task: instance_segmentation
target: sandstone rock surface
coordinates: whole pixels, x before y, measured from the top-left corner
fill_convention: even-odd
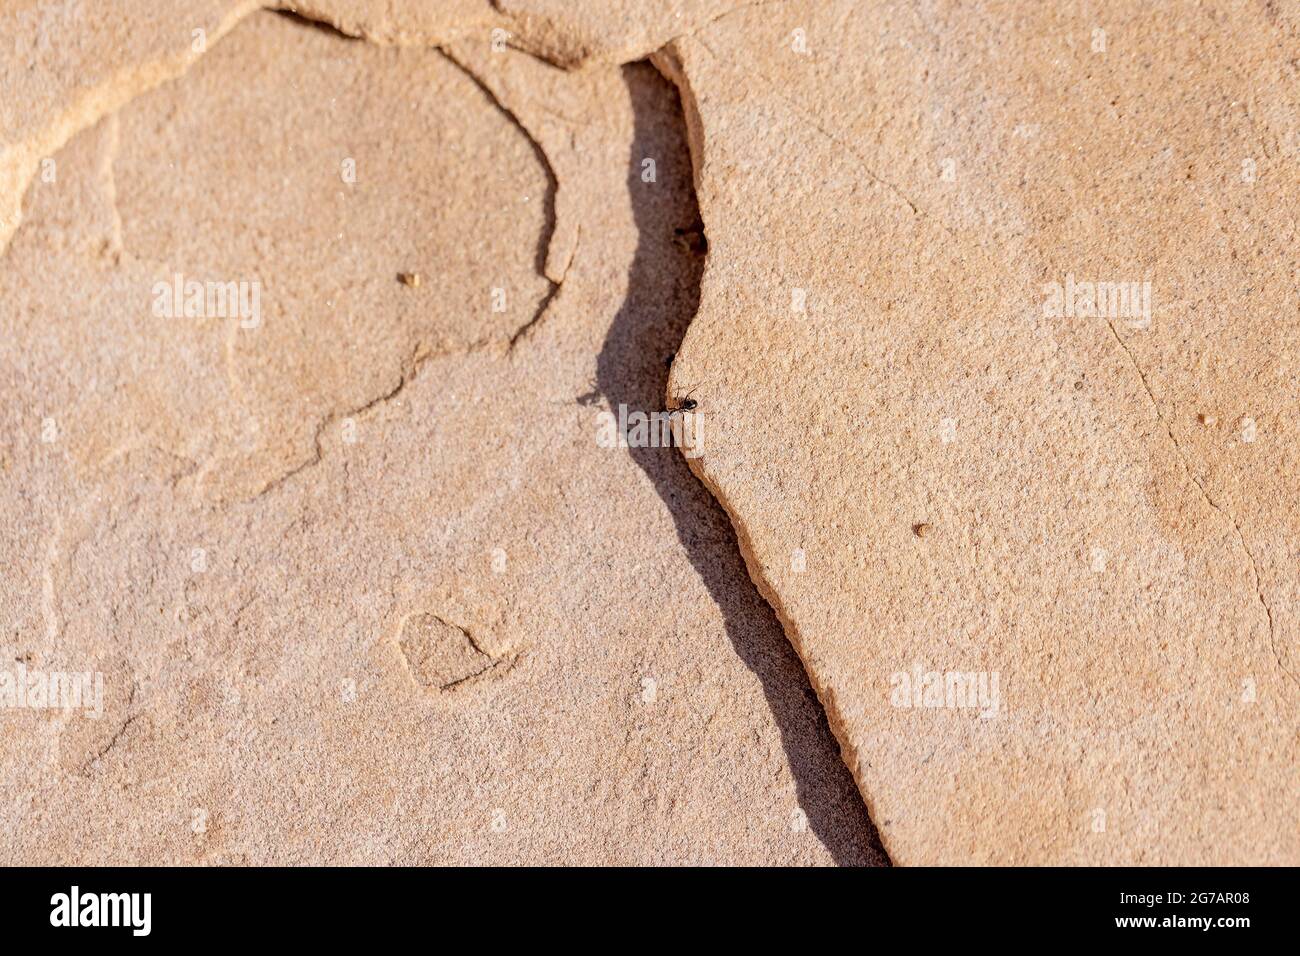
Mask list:
[[[1297,717],[1300,621],[1296,222],[1300,206],[1300,36],[1295,9],[1271,4],[1103,4],[1087,12],[1057,4],[856,4],[842,1],[739,12],[669,46],[655,60],[683,89],[710,252],[699,310],[674,367],[669,394],[694,389],[710,440],[692,466],[729,510],[752,573],[798,647],[893,860],[903,863],[1292,863],[1300,859]],[[1118,282],[1139,290],[1130,304],[1098,285]]]
[[[252,12],[173,79],[132,94],[53,153],[55,177],[25,182],[24,215],[0,262],[0,386],[3,390],[4,669],[103,675],[102,718],[29,707],[0,712],[0,857],[7,862],[152,863],[807,863],[884,861],[798,660],[746,575],[725,516],[672,448],[600,448],[594,418],[613,402],[657,406],[672,351],[696,307],[701,258],[675,241],[696,222],[690,166],[675,89],[647,64],[566,73],[517,51],[385,48],[275,13]],[[202,281],[259,282],[258,316],[158,309],[174,276]],[[656,159],[656,180],[639,178],[645,157]]]
[[[0,673],[91,672],[102,678],[101,719],[35,706],[0,709],[0,861],[54,863],[881,863],[1070,863],[1300,863],[1300,507],[1297,226],[1300,203],[1300,15],[1292,5],[1238,0],[1079,5],[825,0],[573,3],[550,0],[317,0],[270,9],[250,0],[15,2],[0,5],[0,624]],[[702,424],[689,449],[601,447],[601,416],[668,406]]]

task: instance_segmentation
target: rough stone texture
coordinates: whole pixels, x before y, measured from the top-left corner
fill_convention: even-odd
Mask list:
[[[599,448],[594,417],[607,405],[657,406],[671,353],[696,308],[701,257],[679,239],[697,229],[683,123],[672,86],[647,65],[565,73],[518,52],[492,53],[480,43],[439,51],[382,49],[278,14],[254,13],[194,61],[186,74],[81,125],[55,158],[55,179],[29,178],[22,222],[0,262],[0,361],[3,667],[103,673],[103,718],[28,708],[0,711],[0,859],[11,863],[883,862],[871,826],[797,658],[747,577],[727,518],[672,448]],[[153,314],[154,282],[177,272],[200,279],[261,280],[261,322]],[[640,180],[643,158],[656,159],[656,181]],[[506,289],[506,311],[493,312],[493,288]],[[343,178],[343,159],[356,159],[356,182]]]
[[[488,674],[499,665],[509,666],[513,658],[501,658],[480,649],[472,634],[432,614],[421,613],[408,618],[401,627],[398,645],[412,677],[421,685],[430,690],[443,693],[455,691]]]
[[[659,0],[622,4],[572,4],[559,0],[325,0],[279,4],[247,0],[157,0],[146,5],[133,0],[106,0],[91,7],[79,0],[11,0],[0,6],[0,102],[0,250],[21,221],[23,189],[40,164],[76,134],[147,90],[177,76],[243,18],[263,7],[294,12],[382,45],[439,46],[460,42],[494,50],[522,48],[559,66],[578,67],[594,63],[619,64],[642,58],[669,41],[745,4],[745,0]]]
[[[549,178],[532,145],[463,72],[434,51],[413,55],[342,40],[267,14],[236,43],[218,45],[186,83],[144,95],[54,161],[54,181],[34,180],[26,207],[42,217],[16,254],[6,307],[15,317],[14,364],[37,375],[74,353],[88,379],[41,383],[46,406],[67,409],[61,427],[82,467],[92,472],[142,446],[154,447],[192,473],[199,495],[218,500],[250,496],[317,460],[323,434],[398,389],[422,358],[505,343],[537,313],[551,286],[534,268],[547,226]],[[154,316],[155,283],[172,284],[176,275],[197,280],[261,282],[257,311],[236,322]],[[417,291],[395,282],[396,272],[415,270],[428,277]],[[75,302],[81,322],[50,322],[50,312]],[[65,271],[35,267],[69,252]],[[91,214],[65,201],[74,187]],[[504,295],[505,311],[492,309],[493,288]]]
[[[878,862],[884,859],[785,632],[798,650],[886,847],[901,862],[1300,863],[1297,792],[1298,592],[1296,245],[1300,16],[1293,5],[1245,0],[1091,4],[818,2],[571,3],[548,0],[315,0],[282,17],[237,0],[86,4],[63,0],[0,6],[0,475],[0,605],[15,666],[102,672],[104,719],[6,710],[0,745],[0,860],[50,862]],[[732,525],[671,448],[601,449],[593,439],[598,411],[661,406],[691,397],[706,428],[689,465],[727,509]],[[154,316],[152,284],[178,271],[192,278],[263,281],[261,322]],[[1000,678],[996,717],[967,708],[898,707],[899,684],[913,669]],[[1152,316],[1046,311],[1050,288],[1073,281],[1152,283]],[[676,102],[651,68],[615,65],[648,55],[682,90],[702,222],[697,221]],[[700,304],[665,389],[666,366]],[[745,580],[740,555],[782,623]]]
[[[50,3],[39,0],[15,0],[0,7],[0,88],[6,93],[0,100],[0,250],[6,244],[21,220],[23,191],[43,160],[51,157],[75,133],[90,126],[142,92],[180,74],[204,50],[259,5],[235,0],[164,0],[144,5],[125,0],[93,6],[74,0]]]
[[[732,515],[750,569],[801,653],[893,860],[908,863],[1300,863],[1297,715],[1300,625],[1296,245],[1300,25],[1294,5],[1250,3],[965,4],[793,3],[727,17],[655,56],[684,92],[710,253],[700,309],[674,366],[669,395],[692,391],[709,425],[704,453],[690,463]],[[892,694],[911,670],[1000,675],[1000,708],[990,720],[970,708],[904,707]],[[1152,283],[1152,316],[1048,314],[1049,285],[1076,280]]]

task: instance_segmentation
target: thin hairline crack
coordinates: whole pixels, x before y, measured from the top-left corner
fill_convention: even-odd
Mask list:
[[[1294,682],[1300,683],[1300,679],[1286,665],[1278,649],[1275,622],[1272,610],[1265,597],[1259,566],[1247,543],[1239,522],[1231,514],[1218,504],[1191,467],[1185,451],[1176,436],[1170,423],[1162,411],[1145,373],[1129,346],[1118,332],[1113,320],[1107,318],[1107,326],[1135,371],[1150,401],[1155,414],[1168,436],[1186,474],[1199,491],[1206,503],[1229,523],[1246,558],[1253,578],[1256,595],[1265,615],[1268,626],[1270,649],[1280,670]]]

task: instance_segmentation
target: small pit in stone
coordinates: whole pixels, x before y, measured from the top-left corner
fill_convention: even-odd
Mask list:
[[[450,691],[493,670],[502,661],[482,650],[468,631],[446,621],[434,614],[425,612],[412,615],[404,623],[400,637],[399,646],[412,677],[425,689],[433,691]]]

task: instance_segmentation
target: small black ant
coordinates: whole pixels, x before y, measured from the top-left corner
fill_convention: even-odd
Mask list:
[[[669,409],[670,412],[684,411],[688,412],[692,411],[696,408],[698,403],[691,396],[695,390],[693,387],[684,398],[677,399],[675,406]]]

